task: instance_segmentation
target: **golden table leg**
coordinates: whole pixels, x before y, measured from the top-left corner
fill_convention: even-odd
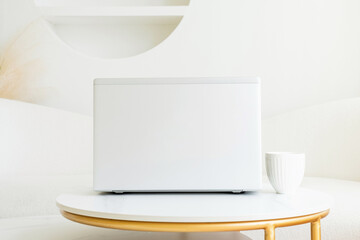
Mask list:
[[[314,240],[321,240],[321,232],[320,221],[320,217],[317,221],[313,222],[311,222],[311,239]]]
[[[275,240],[275,227],[273,226],[268,226],[265,230],[265,240]]]

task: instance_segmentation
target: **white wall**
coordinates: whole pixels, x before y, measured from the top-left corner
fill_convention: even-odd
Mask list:
[[[13,41],[25,28],[29,23],[39,16],[38,11],[34,7],[32,0],[0,0],[0,53],[2,53],[5,47]]]
[[[18,48],[37,38],[38,43],[32,51],[23,53],[21,57],[36,52],[46,52],[38,58],[44,63],[45,74],[36,78],[41,87],[45,89],[47,96],[35,102],[42,104],[82,113],[91,114],[91,82],[94,77],[148,76],[239,75],[257,75],[263,78],[263,116],[267,117],[298,108],[337,99],[360,96],[360,20],[360,1],[354,0],[279,0],[271,1],[259,0],[249,1],[227,0],[193,0],[189,11],[178,28],[167,40],[145,54],[126,59],[104,60],[85,56],[75,52],[65,46],[43,26],[39,23],[35,24],[24,33],[18,44]],[[4,6],[2,15],[4,19],[1,25],[1,48],[38,15],[30,0],[0,0]]]
[[[225,76],[245,75],[256,75],[262,77],[262,97],[264,125],[264,151],[290,150],[296,146],[309,153],[310,167],[307,174],[314,175],[346,177],[346,173],[339,174],[335,172],[338,166],[336,162],[346,151],[354,153],[353,157],[347,157],[346,168],[350,170],[352,179],[357,179],[356,173],[351,171],[352,166],[358,161],[358,154],[353,145],[357,138],[349,133],[347,140],[353,141],[351,145],[341,144],[336,146],[336,141],[321,142],[316,134],[333,136],[342,136],[341,127],[332,135],[331,129],[333,125],[340,127],[346,122],[347,113],[339,112],[341,120],[332,122],[334,116],[326,113],[314,115],[298,110],[309,119],[314,118],[315,123],[304,126],[299,122],[294,123],[296,117],[285,117],[295,110],[337,100],[360,96],[360,0],[276,0],[272,1],[260,0],[247,1],[231,0],[192,0],[189,10],[178,27],[166,40],[151,50],[133,57],[117,59],[102,59],[86,55],[69,47],[54,34],[53,29],[43,21],[35,20],[20,36],[9,52],[18,60],[13,62],[19,70],[26,66],[37,71],[26,70],[22,74],[23,83],[27,88],[27,98],[36,103],[85,114],[92,115],[92,80],[97,77]],[[1,48],[38,15],[30,0],[0,0],[2,16],[0,34]],[[311,132],[311,127],[322,127],[321,121],[326,122],[329,116],[326,132],[323,128],[311,135],[314,145],[308,146],[306,135],[302,135],[301,142],[297,141],[296,133],[305,128]],[[328,159],[332,159],[332,166],[322,174],[322,169]],[[273,127],[280,130],[276,142],[270,142],[275,133]],[[325,154],[328,145],[334,148]]]

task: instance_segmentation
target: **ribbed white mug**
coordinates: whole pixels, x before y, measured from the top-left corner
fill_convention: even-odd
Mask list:
[[[266,166],[267,175],[272,186],[273,186],[277,193],[291,193],[295,192],[300,185],[302,181],[304,175],[305,167],[305,154],[301,153],[281,152],[269,152],[265,154]]]

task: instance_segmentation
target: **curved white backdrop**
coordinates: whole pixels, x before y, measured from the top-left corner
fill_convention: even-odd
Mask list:
[[[0,175],[12,174],[31,175],[92,174],[92,119],[88,116],[38,105],[3,99],[0,102],[0,145],[4,146],[0,150]],[[306,176],[314,176],[332,177],[360,181],[358,170],[360,166],[360,150],[358,146],[360,138],[360,98],[354,98],[331,102],[294,111],[263,120],[262,127],[262,135],[263,153],[270,151],[297,151],[306,153]]]

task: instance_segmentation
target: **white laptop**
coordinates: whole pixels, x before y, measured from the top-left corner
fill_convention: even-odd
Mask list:
[[[220,77],[216,78],[193,78],[95,79],[94,84],[94,189],[98,191],[113,192],[237,192],[260,189],[261,183],[260,94],[260,82],[258,78],[245,78],[237,77],[231,78]]]

